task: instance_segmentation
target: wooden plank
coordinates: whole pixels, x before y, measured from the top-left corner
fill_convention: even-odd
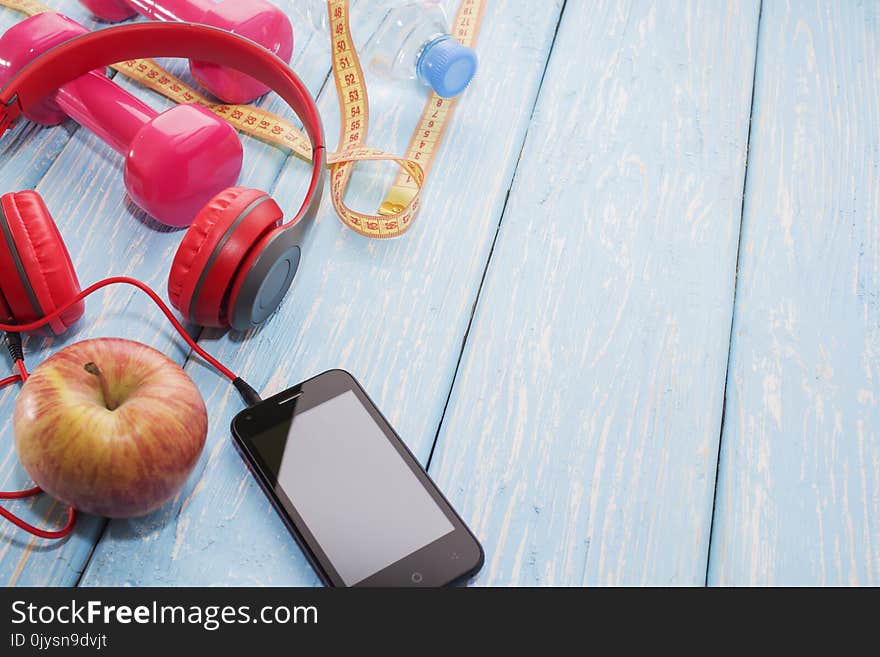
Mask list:
[[[876,3],[797,2],[764,2],[734,330],[710,566],[709,583],[724,585],[880,585],[880,296],[880,130],[877,118],[880,114],[880,12]]]
[[[313,233],[296,286],[278,314],[263,329],[250,336],[208,336],[202,341],[259,389],[271,394],[333,366],[348,369],[361,381],[417,455],[426,462],[444,407],[473,305],[517,161],[562,4],[550,3],[539,13],[525,0],[490,1],[478,49],[481,60],[480,76],[462,100],[424,198],[424,206],[415,226],[404,238],[389,242],[368,241],[343,228],[326,200]],[[160,584],[296,585],[317,583],[317,579],[231,445],[229,422],[242,403],[228,385],[195,363],[189,367],[212,408],[210,436],[197,479],[193,477],[181,502],[143,521],[113,522],[97,549],[82,582],[87,585]],[[424,103],[424,93],[415,86],[383,84],[369,78],[373,116],[369,144],[402,153]],[[356,173],[349,196],[353,208],[375,209],[396,170],[364,166]],[[287,166],[275,192],[286,207],[302,197],[302,169]],[[335,96],[325,94],[320,103],[331,144],[338,133]]]
[[[699,585],[704,581],[729,331],[758,13],[758,2],[713,3],[629,2],[568,3],[517,175],[430,470],[483,541],[488,560],[476,583],[488,585]]]
[[[162,228],[127,201],[121,178],[122,158],[85,130],[78,130],[64,143],[73,130],[69,125],[51,129],[18,128],[34,136],[5,148],[16,148],[13,161],[2,163],[4,189],[34,186],[44,197],[57,222],[71,252],[81,281],[84,285],[111,274],[124,274],[143,279],[164,295],[167,272],[182,233]],[[31,367],[59,348],[78,340],[105,335],[123,336],[151,344],[183,363],[188,355],[166,321],[142,294],[123,287],[101,293],[87,304],[87,318],[60,339],[49,341],[29,340],[27,347]],[[62,542],[34,541],[5,522],[0,527],[0,583],[26,585],[68,585],[76,582],[104,525],[103,519],[82,517],[74,536]],[[245,140],[246,157],[241,183],[266,188],[272,184],[286,158],[285,153],[250,139]],[[13,392],[5,392],[0,400],[0,417],[4,417],[0,439],[0,480],[6,488],[18,488],[29,481],[14,456],[10,418],[15,399]],[[319,54],[326,48],[307,36],[299,37],[294,66],[312,90],[317,91],[326,79],[328,65]],[[44,522],[49,514],[58,523],[64,511],[45,497],[26,505],[18,502],[13,508],[25,512],[28,518]],[[168,103],[126,81],[121,84],[158,107],[168,107]],[[78,19],[87,18],[74,0],[65,0],[54,5]],[[262,102],[277,112],[283,104],[271,98]],[[16,170],[16,163],[30,163],[24,172]],[[181,74],[185,67],[181,61],[173,67]],[[280,2],[289,9],[292,3]]]
[[[0,141],[0,188],[3,192],[31,188],[46,174],[77,128],[76,124],[68,123],[55,129],[45,129],[24,120]],[[48,543],[33,542],[30,537],[3,520],[0,524],[0,582],[11,584],[17,582],[35,554],[47,551]],[[18,391],[14,386],[0,392],[0,486],[0,490],[19,490],[32,484],[16,459],[11,429],[13,405]],[[26,502],[2,502],[4,506],[37,524],[64,524],[64,510],[45,498]],[[55,546],[48,549],[52,556],[41,558],[46,569],[59,552],[72,555],[87,555],[96,539],[99,525],[88,518],[74,534],[65,541],[63,547]],[[76,0],[62,0],[56,7],[89,27],[95,25]],[[23,14],[0,7],[0,30],[5,31],[23,18]],[[66,565],[58,564],[57,568],[65,569]],[[4,358],[4,369],[9,366]]]

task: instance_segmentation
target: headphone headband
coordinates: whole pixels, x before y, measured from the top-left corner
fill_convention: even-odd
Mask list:
[[[148,57],[175,57],[202,60],[235,69],[252,77],[274,90],[294,111],[301,120],[312,145],[314,169],[306,198],[293,223],[305,218],[310,219],[317,213],[324,176],[326,149],[320,116],[314,101],[305,85],[283,60],[251,40],[215,27],[186,23],[150,23],[131,24],[99,30],[70,40],[44,53],[17,73],[0,92],[0,136],[4,133],[22,113],[38,103],[62,86],[95,69],[104,68],[117,62]]]

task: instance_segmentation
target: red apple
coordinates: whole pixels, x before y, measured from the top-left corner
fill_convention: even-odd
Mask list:
[[[51,496],[84,512],[109,517],[123,518],[147,514],[166,503],[178,492],[193,469],[204,447],[207,431],[207,414],[203,399],[189,376],[174,362],[151,347],[128,340],[107,338],[82,341],[63,349],[36,368],[22,389],[14,411],[14,438],[19,459],[33,480]]]

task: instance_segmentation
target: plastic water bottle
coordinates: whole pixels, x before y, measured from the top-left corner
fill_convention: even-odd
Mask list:
[[[460,44],[450,33],[445,13],[438,2],[427,0],[399,3],[388,11],[377,32],[365,50],[364,59],[371,70],[383,77],[396,80],[417,79],[423,84],[431,87],[439,96],[448,98],[459,95],[473,79],[477,68],[477,57],[473,50]]]
[[[378,76],[394,80],[418,80],[431,88],[442,97],[455,97],[466,88],[476,73],[477,57],[473,50],[462,45],[449,33],[448,21],[440,0],[361,0],[351,3],[355,21],[361,11],[381,12],[385,15],[375,35],[361,52],[363,62]],[[319,33],[329,30],[327,6],[324,0],[299,0],[298,9]]]

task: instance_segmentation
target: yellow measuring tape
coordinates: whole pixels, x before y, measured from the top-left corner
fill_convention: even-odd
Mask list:
[[[338,215],[344,224],[361,235],[373,238],[388,238],[400,236],[410,228],[420,205],[420,194],[456,105],[455,99],[445,99],[431,93],[405,156],[395,156],[364,145],[369,123],[369,103],[362,69],[351,35],[349,16],[349,0],[328,0],[333,73],[340,107],[341,127],[338,151],[329,154],[331,200]],[[268,143],[287,148],[306,160],[312,159],[309,139],[289,122],[275,114],[250,105],[218,105],[148,58],[117,63],[113,68],[141,84],[178,103],[196,103],[204,106],[227,121],[238,130]],[[344,197],[355,163],[369,161],[395,161],[402,169],[376,215],[354,211],[345,204]],[[453,25],[453,35],[466,45],[474,47],[487,0],[462,0]],[[33,0],[0,0],[0,5],[31,15],[53,10]]]
[[[29,0],[0,0],[0,4],[29,15],[33,15],[52,10],[40,3]]]

